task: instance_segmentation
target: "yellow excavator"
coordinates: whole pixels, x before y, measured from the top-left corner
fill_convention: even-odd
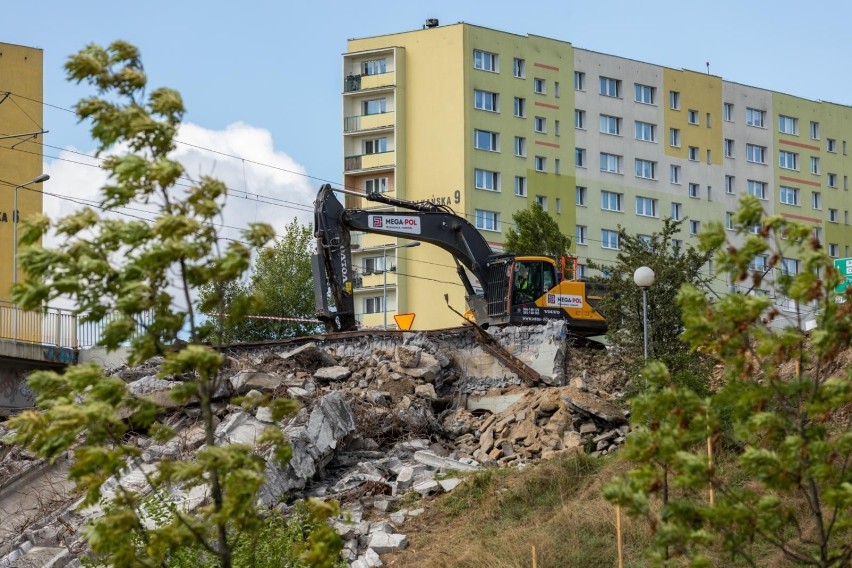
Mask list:
[[[346,208],[334,195],[335,191],[350,193],[324,184],[319,191],[315,203],[315,231],[317,250],[312,264],[318,318],[324,322],[329,332],[355,330],[357,326],[353,291],[354,276],[351,263],[350,234],[352,230],[398,237],[430,243],[449,252],[455,261],[458,274],[467,292],[468,313],[464,316],[483,327],[502,324],[540,324],[552,320],[565,320],[569,334],[580,337],[603,335],[607,329],[607,322],[596,307],[603,294],[603,288],[576,278],[576,259],[571,270],[563,258],[559,263],[547,256],[524,256],[494,252],[475,226],[445,205],[405,201],[378,193],[356,194],[371,201],[406,209],[405,213]],[[481,292],[472,284],[468,271],[479,281]]]

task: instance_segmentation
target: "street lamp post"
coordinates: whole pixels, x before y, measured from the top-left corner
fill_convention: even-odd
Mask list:
[[[13,224],[13,285],[17,283],[18,249],[18,242],[17,231],[19,219],[20,216],[18,210],[18,189],[32,184],[41,183],[50,179],[49,174],[42,174],[31,180],[22,184],[16,185],[14,188]]]
[[[410,242],[404,245],[383,246],[383,274],[384,278],[383,289],[383,307],[384,323],[383,328],[387,330],[387,271],[388,273],[386,258],[386,254],[388,250],[392,250],[400,248],[409,248],[419,246],[421,242],[413,241],[415,242]],[[397,296],[397,303],[398,301],[398,294]]]
[[[634,273],[634,283],[643,290],[643,328],[644,350],[644,358],[646,362],[648,358],[648,333],[647,326],[648,322],[647,311],[647,290],[654,283],[655,275],[652,269],[646,266],[640,266]]]

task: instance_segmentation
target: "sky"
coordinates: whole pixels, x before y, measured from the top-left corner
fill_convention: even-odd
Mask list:
[[[225,224],[236,228],[254,220],[272,222],[279,230],[295,217],[305,224],[311,222],[313,197],[321,183],[342,184],[342,55],[349,39],[420,29],[427,18],[437,18],[441,25],[464,22],[514,33],[539,35],[567,41],[578,47],[678,69],[709,71],[727,80],[817,100],[852,105],[852,75],[849,71],[848,26],[852,19],[852,2],[841,0],[792,1],[686,0],[578,2],[574,0],[518,1],[443,0],[360,3],[329,0],[320,3],[246,0],[235,2],[182,0],[133,2],[86,0],[70,2],[45,0],[6,2],[0,15],[0,41],[44,49],[44,138],[45,172],[51,175],[43,191],[93,199],[106,177],[83,155],[95,151],[86,125],[78,123],[70,110],[80,98],[94,94],[87,86],[66,82],[63,66],[68,57],[90,43],[105,45],[120,38],[139,47],[149,80],[149,90],[166,86],[180,91],[187,109],[177,154],[191,175],[213,174],[233,189]],[[47,198],[44,211],[52,216],[71,211],[69,201]]]

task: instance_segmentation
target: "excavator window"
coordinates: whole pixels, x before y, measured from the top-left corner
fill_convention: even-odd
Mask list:
[[[524,261],[522,262],[517,262],[515,267],[513,289],[514,293],[513,300],[515,304],[533,301],[555,286],[556,278],[554,269],[551,264],[539,261]]]

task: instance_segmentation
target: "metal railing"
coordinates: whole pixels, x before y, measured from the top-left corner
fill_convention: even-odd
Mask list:
[[[48,307],[43,310],[35,311],[23,310],[8,302],[0,302],[0,340],[53,346],[62,348],[77,349],[93,347],[101,340],[105,327],[120,316],[113,314],[109,314],[101,320],[92,322],[84,322],[82,316],[74,314],[73,310],[60,308]],[[143,332],[144,328],[152,319],[152,315],[147,313],[137,324],[137,333]]]

